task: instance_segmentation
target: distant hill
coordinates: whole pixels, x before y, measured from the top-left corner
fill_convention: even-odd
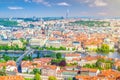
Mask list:
[[[95,27],[106,27],[110,26],[110,22],[104,21],[87,21],[79,20],[81,21],[69,22],[73,25],[78,25],[82,26]]]
[[[17,26],[18,24],[18,22],[16,21],[12,21],[8,20],[0,19],[0,25],[11,27],[13,26]]]
[[[44,17],[42,18],[35,17],[31,18],[16,18],[16,19],[25,21],[26,22],[30,22],[28,21],[33,22],[44,20],[42,21],[45,21],[56,20],[65,19],[62,17]]]

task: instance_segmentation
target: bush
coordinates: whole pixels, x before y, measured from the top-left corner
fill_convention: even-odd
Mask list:
[[[115,52],[114,48],[109,51],[111,52]]]
[[[98,47],[96,51],[99,53],[104,53],[108,54],[110,51],[109,45],[105,44],[101,44],[103,45],[99,48]]]
[[[25,80],[35,80],[30,78],[29,78],[25,78]]]
[[[116,69],[119,71],[120,71],[120,66]]]
[[[61,66],[62,67],[66,66],[66,62],[64,58],[62,59],[55,59],[51,60],[51,64],[54,65]]]
[[[48,80],[57,80],[56,77],[52,76],[49,76]]]
[[[0,76],[6,76],[6,75],[5,71],[0,71]]]
[[[34,70],[33,68],[33,73],[36,74],[37,73],[41,74],[41,71],[39,69],[35,68]]]
[[[69,80],[73,80],[70,76],[68,79]]]
[[[57,59],[61,59],[62,58],[62,54],[61,53],[57,53],[56,56]]]
[[[42,80],[39,73],[36,73],[34,77],[34,80]]]

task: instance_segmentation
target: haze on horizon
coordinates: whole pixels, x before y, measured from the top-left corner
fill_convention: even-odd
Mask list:
[[[103,17],[119,17],[120,15],[120,10],[119,10],[120,8],[119,3],[120,5],[120,0],[0,0],[0,17],[33,17],[31,16],[43,17],[54,16],[52,17],[61,16],[65,16],[65,15],[68,9],[69,11],[69,15],[70,17],[77,16],[86,16]]]

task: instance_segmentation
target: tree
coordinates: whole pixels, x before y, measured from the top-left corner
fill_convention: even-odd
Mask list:
[[[3,66],[2,70],[5,72],[6,70],[6,66]]]
[[[59,66],[63,67],[66,66],[66,62],[67,61],[63,60],[59,63]]]
[[[30,55],[26,56],[24,56],[23,60],[28,61],[26,60],[32,61],[32,56]]]
[[[6,75],[5,71],[0,71],[0,76],[6,76]]]
[[[73,48],[72,48],[73,51],[77,49]]]
[[[5,46],[4,49],[6,52],[8,50],[8,46]]]
[[[116,69],[119,71],[120,71],[120,66]]]
[[[32,56],[30,54],[28,57],[31,62],[32,60]]]
[[[113,61],[104,59],[98,59],[97,63],[96,61],[96,66],[100,69],[111,69],[113,64]],[[105,66],[100,66],[103,65]]]
[[[68,79],[69,80],[73,80],[70,76]]]
[[[36,73],[34,77],[34,80],[42,80],[39,73]]]
[[[71,48],[68,48],[68,52],[70,49]]]
[[[4,53],[3,55],[3,59],[6,61],[11,60],[11,58],[10,57],[5,55]]]
[[[102,44],[101,48],[99,48],[98,47],[97,52],[102,53],[109,53],[110,51],[109,45],[105,44]]]
[[[57,80],[55,76],[49,76],[48,80]]]
[[[57,59],[61,59],[62,58],[62,54],[61,53],[57,53],[56,56]]]
[[[114,48],[109,51],[111,52],[115,52]]]
[[[24,44],[22,45],[26,45],[30,42],[24,39],[25,38],[20,38],[20,41]]]
[[[34,80],[30,78],[29,78],[25,78],[25,80]]]
[[[26,48],[25,46],[22,48],[20,49],[23,50],[23,51],[27,49]]]
[[[24,42],[24,38],[20,38],[20,41],[23,42]]]
[[[6,61],[4,59],[0,59],[0,63],[5,63]]]
[[[66,62],[64,58],[60,58],[62,59],[52,59],[51,62],[52,65],[55,65],[63,67],[66,66]]]
[[[34,74],[39,73],[40,75],[40,70],[36,68],[32,70],[34,71],[33,72]]]
[[[101,47],[101,51],[104,53],[109,53],[110,50],[108,45],[107,44],[103,44]]]

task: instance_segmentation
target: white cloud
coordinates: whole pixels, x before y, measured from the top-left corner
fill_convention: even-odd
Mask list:
[[[23,1],[28,2],[30,0],[25,0]]]
[[[43,4],[49,7],[52,5],[48,3],[50,2],[43,2]]]
[[[108,5],[108,0],[74,0],[83,4],[86,4],[91,7],[103,7]],[[111,0],[109,0],[109,1],[110,1]]]
[[[8,9],[13,10],[20,10],[25,9],[23,7],[11,6],[9,7],[8,8]]]
[[[44,0],[23,0],[26,2],[31,2],[40,3],[46,6],[51,6],[51,4],[48,4],[50,3]]]
[[[113,16],[120,16],[120,9],[119,11],[120,7],[120,0],[68,0],[72,2],[71,3],[82,5],[85,5],[88,9],[92,9],[89,11],[88,10],[88,14],[91,15],[97,15],[98,17],[98,15]],[[79,8],[82,10],[82,7]]]
[[[62,3],[58,3],[57,5],[62,6],[69,6],[71,5],[65,2],[60,2]]]
[[[94,6],[102,7],[103,6],[107,6],[107,3],[102,0],[95,0],[94,4],[96,5]]]
[[[24,0],[25,2],[29,2],[30,3],[32,1],[28,0]]]
[[[99,11],[98,15],[104,16],[108,14],[104,12],[100,12]]]
[[[32,1],[38,3],[42,3],[46,1],[42,0],[32,0]]]

